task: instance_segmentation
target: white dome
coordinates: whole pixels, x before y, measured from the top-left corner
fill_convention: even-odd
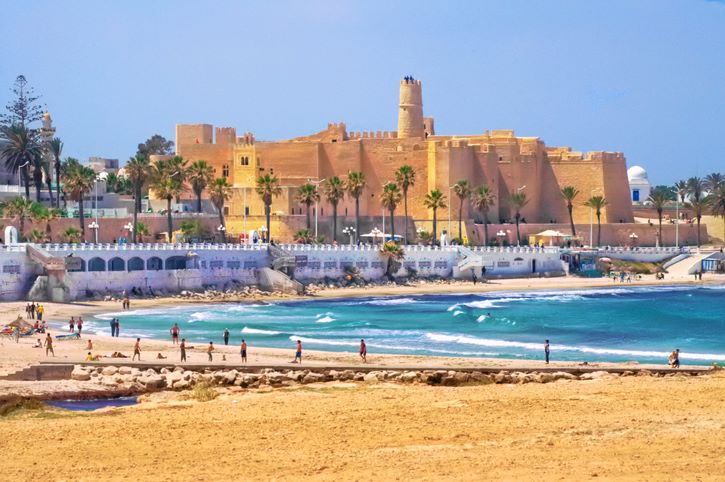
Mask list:
[[[639,166],[634,166],[629,168],[627,172],[629,182],[630,181],[638,180],[641,181],[647,181],[648,179],[647,171],[643,168]]]

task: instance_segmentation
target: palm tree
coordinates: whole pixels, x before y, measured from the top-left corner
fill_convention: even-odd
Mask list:
[[[438,243],[437,236],[437,209],[446,209],[446,197],[439,189],[435,189],[427,193],[424,199],[424,205],[427,209],[431,209],[433,213],[433,223],[432,236],[434,245]]]
[[[396,241],[386,241],[381,247],[381,254],[387,258],[386,269],[385,274],[391,279],[393,275],[400,267],[400,262],[404,257],[404,250]]]
[[[150,171],[150,166],[148,158],[144,155],[138,154],[128,160],[124,168],[127,177],[131,185],[131,190],[134,197],[133,222],[134,228],[132,232],[132,243],[136,243],[136,239],[139,225],[137,216],[141,208],[141,197],[143,187],[147,181]]]
[[[702,216],[709,206],[710,204],[710,197],[706,198],[702,198],[698,199],[694,198],[688,203],[688,207],[692,209],[694,217],[697,221],[697,247],[699,248],[701,244],[701,233],[700,235],[701,220]]]
[[[396,183],[388,182],[383,187],[383,191],[381,197],[381,204],[390,212],[390,223],[392,240],[395,241],[394,212],[402,198],[402,192]]]
[[[711,173],[705,177],[703,184],[706,190],[712,193],[718,190],[721,186],[725,185],[725,176],[719,173]]]
[[[141,243],[145,242],[143,240],[144,236],[148,236],[149,234],[149,230],[146,224],[141,222],[136,224],[136,228],[133,233],[138,235],[138,239],[140,243]]]
[[[205,188],[214,181],[214,168],[204,160],[197,160],[188,167],[187,176],[197,200],[197,212],[202,213],[202,194]]]
[[[42,174],[45,180],[49,196],[50,204],[51,207],[55,205],[55,200],[53,195],[52,184],[52,174],[53,168],[52,168],[50,160],[44,157],[40,160],[40,164],[42,169]]]
[[[6,203],[4,211],[6,216],[10,218],[15,222],[19,222],[19,239],[24,236],[25,223],[26,219],[30,219],[33,215],[33,211],[35,203],[26,197],[19,196]]]
[[[151,183],[150,184],[151,188],[159,198],[166,199],[167,203],[167,217],[168,239],[169,244],[173,242],[173,227],[172,212],[171,208],[172,200],[181,195],[186,189],[185,183],[186,179],[186,161],[180,156],[175,156],[174,158],[166,160],[159,160],[152,164],[150,174]]]
[[[459,209],[458,224],[459,238],[462,244],[463,241],[462,228],[462,216],[463,206],[464,200],[470,199],[471,193],[471,188],[470,183],[466,180],[458,180],[453,186],[453,191],[459,199]]]
[[[687,187],[688,193],[692,199],[696,201],[700,201],[704,196],[705,185],[702,178],[696,177],[692,177],[687,180]]]
[[[33,169],[32,171],[33,183],[35,187],[36,193],[36,201],[40,203],[40,195],[42,188],[43,182],[42,149],[41,152],[38,156],[33,159],[32,164]]]
[[[52,242],[52,236],[51,221],[60,217],[61,213],[59,209],[53,208],[48,208],[41,204],[35,203],[31,209],[32,211],[31,219],[34,224],[37,224],[41,222],[45,222],[45,238],[48,242]]]
[[[408,191],[415,183],[415,176],[416,172],[414,168],[408,165],[402,165],[395,173],[396,181],[402,192],[404,205],[405,227],[405,244],[408,244],[408,202],[407,204],[408,196]]]
[[[221,178],[214,179],[208,189],[210,198],[212,202],[218,211],[219,214],[220,226],[225,229],[220,229],[221,237],[224,238],[226,226],[224,216],[224,206],[226,201],[230,199],[232,191],[232,186],[228,183],[227,178],[223,177]]]
[[[25,194],[28,199],[30,196],[30,167],[41,155],[41,148],[38,141],[36,131],[17,124],[13,124],[9,126],[1,126],[0,131],[0,157],[4,162],[9,171],[14,175],[19,171],[21,171],[25,188]]]
[[[306,205],[306,226],[309,231],[311,228],[311,218],[310,214],[311,206],[320,200],[320,195],[318,191],[317,186],[311,183],[305,183],[299,187],[296,196],[296,200],[301,204]]]
[[[658,232],[658,239],[659,243],[662,243],[662,219],[664,207],[671,199],[672,194],[670,190],[665,188],[657,187],[651,191],[647,200],[656,210],[658,214],[659,227]]]
[[[519,190],[512,194],[509,201],[512,209],[514,210],[517,236],[517,243],[520,247],[521,241],[520,231],[519,224],[520,226],[521,213],[520,211],[527,205],[529,201],[525,193]]]
[[[310,244],[314,241],[312,233],[309,229],[303,229],[296,232],[294,236],[295,242],[301,244]]]
[[[36,243],[36,244],[44,242],[46,238],[46,234],[42,231],[37,229],[32,229],[28,236],[28,238],[32,243]]]
[[[76,243],[80,240],[81,236],[81,231],[80,231],[76,228],[72,226],[69,226],[64,232],[63,234],[70,244],[71,243]]]
[[[579,190],[572,186],[564,186],[561,190],[561,194],[567,204],[567,208],[570,221],[570,225],[572,232],[572,238],[576,237],[576,230],[575,225],[573,221],[573,202],[580,192]]]
[[[256,179],[256,192],[261,197],[265,207],[266,227],[266,232],[267,240],[271,239],[270,223],[271,211],[271,205],[274,197],[281,195],[282,191],[279,180],[275,175],[266,174]]]
[[[347,176],[344,182],[344,186],[347,192],[355,201],[356,231],[356,241],[359,240],[360,232],[360,216],[359,201],[366,184],[365,176],[362,172],[356,171],[350,171]]]
[[[333,218],[333,241],[337,242],[337,219],[338,205],[345,195],[345,188],[342,180],[338,176],[334,176],[327,179],[322,185],[322,190],[326,200],[332,206]]]
[[[84,200],[85,194],[91,191],[95,184],[97,176],[95,172],[89,167],[81,165],[78,160],[71,158],[67,158],[63,170],[63,184],[73,200],[78,201],[80,233],[85,238],[84,211]]]
[[[50,153],[53,159],[53,166],[55,171],[56,187],[56,206],[60,209],[61,189],[61,167],[62,169],[61,156],[63,147],[63,143],[60,138],[56,137],[50,141]]]
[[[584,203],[584,205],[594,210],[597,218],[598,229],[597,238],[597,246],[599,246],[601,242],[601,211],[608,203],[605,197],[597,195],[592,197]]]
[[[723,218],[723,232],[725,236],[725,184],[721,184],[718,188],[713,191],[709,196],[710,207],[711,211],[714,216],[718,216]]]
[[[484,184],[478,187],[473,193],[472,197],[473,207],[482,213],[484,221],[484,245],[488,247],[488,214],[493,205],[495,204],[496,196],[493,192],[490,187]]]

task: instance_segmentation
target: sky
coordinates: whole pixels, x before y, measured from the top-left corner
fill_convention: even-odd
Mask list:
[[[5,40],[0,45],[0,107],[8,103],[14,78],[22,73],[41,96],[65,145],[64,154],[82,159],[94,156],[127,159],[135,153],[138,144],[157,132],[173,140],[176,123],[200,123],[236,127],[238,135],[249,130],[260,140],[274,140],[309,134],[324,129],[328,122],[345,122],[349,130],[396,130],[398,81],[407,74],[423,81],[424,114],[435,117],[437,134],[476,134],[488,129],[514,129],[518,135],[540,137],[550,146],[563,145],[578,150],[624,151],[630,165],[645,166],[653,184],[671,183],[681,178],[725,171],[725,155],[718,142],[725,133],[725,0],[486,1],[264,0],[253,2],[234,1],[138,0],[112,1],[0,0],[0,24]]]

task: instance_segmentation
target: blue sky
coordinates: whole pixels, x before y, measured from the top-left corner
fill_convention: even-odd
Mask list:
[[[397,81],[408,73],[424,81],[424,112],[435,117],[438,134],[479,133],[486,129],[514,128],[518,135],[542,137],[548,145],[570,145],[576,150],[624,151],[630,165],[644,165],[654,183],[669,183],[684,177],[725,170],[725,154],[719,144],[725,132],[725,2],[701,0],[547,1],[302,1],[64,1],[3,0],[0,23],[5,39],[0,45],[0,105],[6,105],[15,75],[26,75],[51,112],[67,154],[84,159],[92,155],[127,159],[141,142],[156,132],[173,139],[175,123],[208,123],[253,131],[258,139],[274,140],[323,130],[328,121],[345,121],[351,130],[396,130]]]

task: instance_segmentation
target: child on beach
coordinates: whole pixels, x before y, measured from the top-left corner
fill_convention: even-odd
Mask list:
[[[672,368],[679,368],[680,364],[679,357],[679,349],[677,349],[671,353],[668,360],[669,364]]]
[[[214,350],[213,342],[210,341],[207,349],[208,357],[208,361],[211,362],[213,361],[213,356],[212,354]]]
[[[240,352],[242,362],[245,363],[247,362],[247,344],[243,338],[241,345]]]
[[[140,356],[141,356],[140,342],[140,338],[137,338],[135,343],[134,346],[134,352],[132,357],[132,361],[135,360],[135,359],[137,355],[140,362],[141,360]]]
[[[297,340],[296,350],[295,359],[291,362],[294,363],[302,363],[302,345],[301,340]]]
[[[185,338],[182,338],[181,342],[180,347],[181,362],[186,362],[186,342]]]

